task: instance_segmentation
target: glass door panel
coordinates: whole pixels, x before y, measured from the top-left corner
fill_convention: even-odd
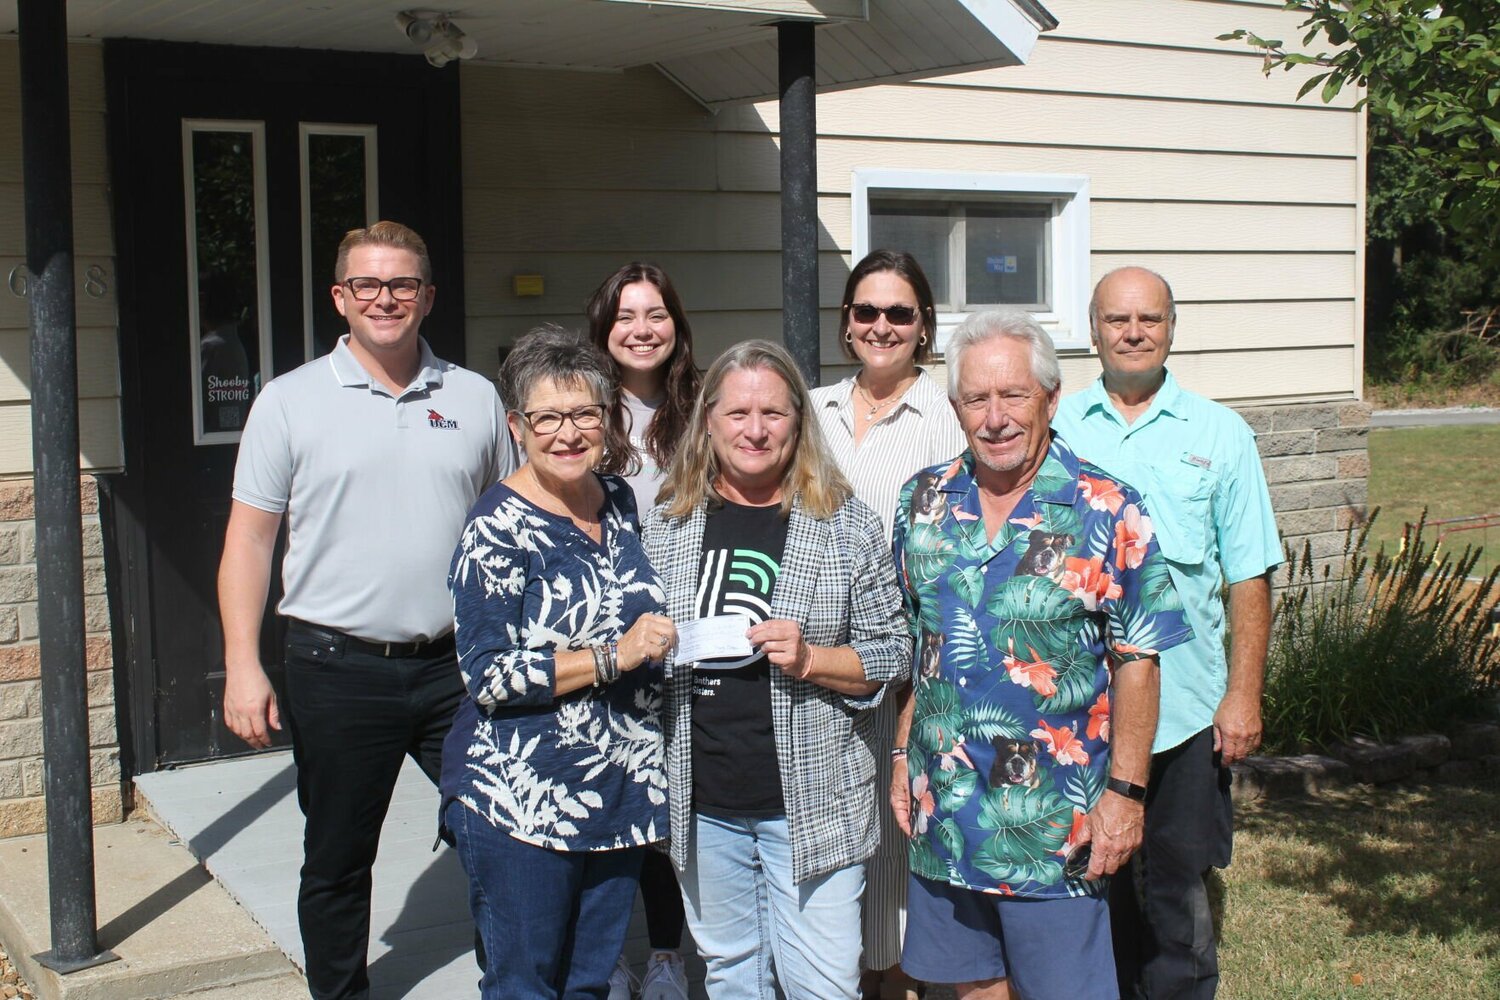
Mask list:
[[[269,291],[265,181],[264,125],[259,122],[183,120],[186,236],[193,388],[193,442],[201,446],[236,442],[265,373],[270,371]]]
[[[376,126],[311,124],[300,124],[301,156],[305,350],[306,360],[328,353],[348,328],[334,306],[328,291],[333,282],[332,270],[338,247],[347,231],[369,225],[379,218]]]

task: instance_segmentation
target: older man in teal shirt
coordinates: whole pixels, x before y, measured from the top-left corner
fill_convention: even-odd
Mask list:
[[[1128,266],[1106,274],[1096,287],[1089,311],[1092,338],[1103,368],[1101,379],[1061,403],[1052,427],[1081,457],[1130,482],[1144,495],[1159,545],[1195,636],[1190,642],[1162,652],[1160,709],[1147,802],[1144,843],[1130,863],[1140,871],[1115,877],[1110,906],[1122,997],[1213,998],[1219,975],[1205,878],[1211,868],[1229,865],[1232,827],[1228,765],[1254,752],[1261,740],[1260,704],[1271,617],[1269,574],[1281,561],[1281,546],[1252,430],[1233,410],[1181,388],[1165,366],[1175,331],[1175,304],[1167,281],[1152,271]],[[1227,582],[1231,647],[1225,654],[1226,609],[1221,594]]]

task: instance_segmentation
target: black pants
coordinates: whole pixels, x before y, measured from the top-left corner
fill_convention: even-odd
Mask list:
[[[375,862],[381,828],[404,757],[409,753],[436,784],[440,774],[442,744],[464,692],[451,640],[408,658],[387,658],[314,637],[300,622],[288,626],[286,652],[287,689],[299,804],[306,819],[298,908],[309,989],[315,1000],[365,1000],[369,994],[367,967],[372,866]]]
[[[1229,770],[1220,766],[1211,726],[1182,744],[1153,757],[1145,817],[1144,841],[1139,851],[1112,879],[1110,897],[1111,919],[1121,996],[1127,1000],[1212,1000],[1219,978],[1214,931],[1206,879],[1210,869],[1227,867],[1230,861],[1232,826]]]
[[[669,857],[655,850],[647,850],[640,874],[640,890],[643,902],[650,946],[654,950],[676,950],[680,947],[685,917],[684,906],[675,870]]]

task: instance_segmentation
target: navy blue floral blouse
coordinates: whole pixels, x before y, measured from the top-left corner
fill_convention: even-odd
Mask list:
[[[467,693],[445,742],[441,786],[444,807],[454,799],[518,840],[561,851],[607,850],[653,843],[666,837],[667,799],[663,755],[660,664],[649,662],[601,689],[591,686],[559,696],[555,694],[555,653],[617,641],[642,613],[665,613],[665,591],[641,548],[633,492],[622,478],[601,475],[606,497],[601,513],[602,544],[593,541],[566,518],[540,509],[503,484],[492,486],[475,504],[454,556],[448,581],[454,602],[456,648]]]

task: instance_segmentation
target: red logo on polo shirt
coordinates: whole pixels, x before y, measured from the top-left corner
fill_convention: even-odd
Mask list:
[[[444,418],[439,412],[433,409],[429,408],[428,413],[428,422],[431,427],[442,429],[459,429],[458,421]]]

